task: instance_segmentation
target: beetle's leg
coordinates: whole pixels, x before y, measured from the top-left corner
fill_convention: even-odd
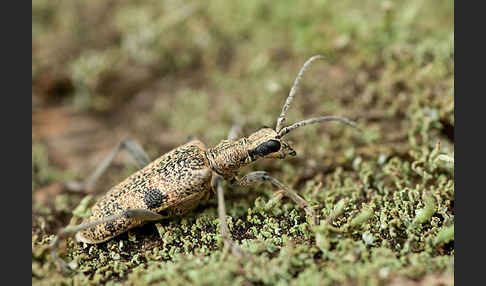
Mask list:
[[[254,185],[260,182],[269,182],[278,189],[278,191],[275,199],[278,200],[282,197],[282,191],[288,196],[297,204],[305,210],[308,216],[312,218],[312,223],[316,225],[318,222],[317,218],[313,210],[306,200],[305,200],[294,191],[273,177],[269,176],[267,172],[263,171],[257,171],[249,173],[242,178],[236,181],[241,186],[249,186]]]
[[[135,162],[138,168],[140,169],[147,165],[150,161],[150,159],[142,148],[142,147],[132,140],[126,139],[119,143],[113,150],[83,182],[74,181],[70,181],[66,182],[66,187],[72,191],[91,190],[94,185],[98,179],[106,170],[110,165],[117,154],[123,149],[127,151],[131,155]]]
[[[224,199],[224,194],[222,184],[222,178],[218,176],[216,179],[216,184],[218,200],[218,211],[220,223],[220,233],[224,241],[225,247],[230,248],[235,255],[240,259],[243,257],[243,253],[239,246],[235,244],[231,237],[228,226],[226,222],[226,213]]]
[[[229,132],[227,140],[233,141],[237,139],[241,136],[242,132],[242,128],[240,124],[234,123],[236,124],[233,124]]]
[[[144,209],[130,209],[118,214],[112,215],[96,221],[85,223],[79,225],[68,227],[60,231],[56,237],[51,245],[51,254],[55,261],[61,268],[63,272],[68,272],[69,268],[65,261],[64,261],[58,256],[57,252],[59,245],[61,239],[71,236],[80,231],[100,224],[107,223],[114,221],[122,217],[133,218],[138,219],[144,221],[153,221],[160,220],[166,217],[151,211]]]
[[[188,143],[195,140],[198,140],[195,136],[191,135],[186,138],[184,143]]]

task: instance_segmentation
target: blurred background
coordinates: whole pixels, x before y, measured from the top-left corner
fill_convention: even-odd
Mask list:
[[[32,4],[32,144],[33,236],[39,241],[68,223],[73,209],[79,204],[84,195],[67,193],[60,182],[67,179],[84,178],[117,143],[128,137],[136,139],[153,159],[186,141],[187,136],[196,136],[212,147],[225,137],[233,122],[243,123],[246,136],[261,126],[273,126],[300,67],[311,55],[322,54],[327,59],[314,62],[304,75],[289,113],[288,123],[319,115],[345,116],[357,121],[364,131],[360,134],[336,123],[315,125],[300,129],[290,136],[299,157],[287,162],[261,162],[255,169],[270,170],[285,181],[295,184],[324,172],[332,172],[339,167],[351,172],[358,162],[384,160],[395,156],[411,160],[411,150],[432,150],[440,140],[442,153],[454,153],[454,1],[411,0],[403,1],[338,1],[316,0],[288,1],[159,1],[90,0],[78,1],[34,0]],[[134,166],[126,166],[127,156],[122,154],[97,186],[95,195],[102,194],[108,187],[134,171]],[[299,179],[292,180],[287,173],[296,166]]]
[[[425,113],[441,124],[442,132],[451,138],[453,124],[453,1],[279,1],[275,3],[264,1],[66,1],[37,0],[32,2],[32,137],[34,145],[52,152],[51,162],[61,167],[82,168],[97,152],[113,146],[125,136],[136,138],[146,146],[152,146],[154,155],[179,144],[189,135],[201,138],[210,145],[219,142],[234,121],[244,122],[246,126],[261,125],[273,126],[299,68],[309,56],[323,54],[327,60],[315,62],[305,75],[290,113],[289,122],[313,115],[330,114],[345,116],[366,123],[368,142],[383,136],[396,141],[412,127],[409,118]]]

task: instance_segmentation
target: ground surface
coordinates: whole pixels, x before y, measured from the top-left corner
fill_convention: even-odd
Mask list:
[[[204,5],[186,1],[32,1],[32,282],[36,285],[81,285],[105,283],[109,285],[188,285],[232,284],[237,285],[452,285],[454,266],[454,64],[453,1],[278,1],[210,1]],[[310,227],[303,211],[287,199],[271,208],[264,207],[274,194],[267,184],[246,190],[225,185],[228,217],[232,237],[253,259],[240,263],[221,247],[216,199],[205,202],[189,215],[134,229],[105,243],[91,246],[75,243],[71,238],[62,244],[61,255],[76,271],[70,276],[61,276],[49,254],[48,246],[61,227],[79,222],[96,198],[136,169],[127,155],[121,153],[114,165],[93,189],[78,193],[68,192],[61,183],[66,180],[85,178],[101,159],[123,138],[134,137],[155,158],[184,142],[188,136],[195,136],[212,146],[225,137],[233,122],[242,122],[247,135],[264,125],[273,126],[299,68],[306,59],[315,54],[323,54],[327,60],[315,62],[305,74],[289,113],[289,122],[320,115],[340,115],[356,120],[362,129],[361,133],[336,123],[308,126],[289,135],[298,154],[294,160],[260,162],[241,171],[265,170],[290,186],[310,202],[322,220],[318,227]]]

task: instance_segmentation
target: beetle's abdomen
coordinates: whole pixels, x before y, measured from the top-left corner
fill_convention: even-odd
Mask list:
[[[115,186],[92,207],[90,217],[83,222],[95,221],[108,216],[121,213],[129,209],[146,209],[169,217],[182,214],[194,208],[202,197],[210,190],[212,172],[208,165],[205,154],[206,148],[200,141],[195,140],[173,150],[160,157]],[[105,241],[145,222],[144,221],[132,218],[123,217],[112,222],[98,225],[80,232],[75,236],[78,240],[88,243],[97,243]]]

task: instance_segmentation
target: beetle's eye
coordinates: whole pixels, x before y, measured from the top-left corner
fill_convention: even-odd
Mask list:
[[[276,140],[270,140],[258,145],[255,149],[247,151],[254,161],[256,155],[261,156],[265,156],[271,153],[279,151],[281,146],[280,142]]]
[[[270,140],[268,141],[263,143],[260,145],[264,145],[269,151],[269,153],[271,153],[276,152],[280,150],[281,146],[280,142],[276,140]]]
[[[255,149],[256,153],[260,155],[260,156],[264,156],[274,152],[277,152],[280,148],[281,146],[279,141],[273,140],[269,140],[269,141],[262,143]]]

